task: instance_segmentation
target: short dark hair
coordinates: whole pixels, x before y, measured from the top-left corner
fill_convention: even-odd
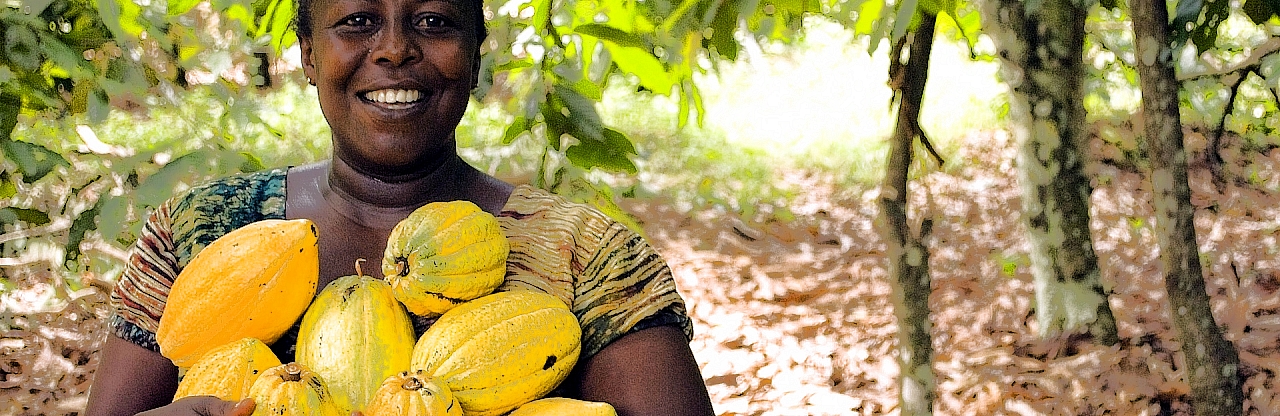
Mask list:
[[[300,37],[310,38],[312,34],[311,16],[312,6],[316,0],[291,0],[295,1],[296,9],[296,13],[293,20],[293,24],[297,34]],[[467,0],[473,5],[471,13],[474,20],[477,23],[475,32],[477,44],[477,48],[484,41],[488,34],[487,25],[484,16],[484,5],[482,0]]]

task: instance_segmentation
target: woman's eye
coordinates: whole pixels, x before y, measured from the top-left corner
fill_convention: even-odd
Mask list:
[[[425,28],[440,28],[447,27],[452,25],[450,21],[442,16],[434,15],[427,15],[418,19],[416,27]]]
[[[368,26],[372,24],[372,20],[365,16],[352,16],[344,20],[343,24],[347,26],[361,27]]]

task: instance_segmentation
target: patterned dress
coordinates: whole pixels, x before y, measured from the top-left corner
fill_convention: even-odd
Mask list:
[[[552,193],[521,185],[517,187],[497,218],[511,245],[505,283],[497,290],[528,289],[546,292],[564,301],[576,315],[583,329],[582,362],[614,340],[627,333],[656,326],[675,325],[683,330],[687,338],[692,340],[692,325],[665,261],[639,235],[588,205],[572,203]],[[114,335],[159,352],[155,334],[173,281],[193,256],[217,238],[237,228],[262,219],[285,219],[286,169],[278,169],[231,177],[199,186],[165,202],[152,212],[131,252],[129,264],[111,296],[115,310],[108,323]],[[292,360],[297,324],[273,348],[284,362]],[[420,335],[432,321],[415,316],[415,329]]]

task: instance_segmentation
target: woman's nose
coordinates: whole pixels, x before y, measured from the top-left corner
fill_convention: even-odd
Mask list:
[[[371,57],[375,63],[394,66],[400,66],[414,62],[421,58],[421,52],[416,44],[412,39],[412,35],[402,22],[393,22],[375,34],[370,51]]]

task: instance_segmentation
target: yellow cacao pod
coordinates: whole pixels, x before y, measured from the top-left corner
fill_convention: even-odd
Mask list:
[[[425,316],[439,315],[461,303],[493,292],[505,279],[509,244],[495,217],[468,201],[430,203],[417,209],[395,227],[389,237],[382,264],[383,271],[397,298],[414,314]]]
[[[363,412],[364,416],[463,416],[462,408],[449,389],[435,383],[431,378],[420,371],[411,373],[405,371],[387,378],[376,392]]]
[[[303,314],[315,293],[318,277],[317,230],[310,220],[294,220],[266,220],[252,223],[221,236],[195,255],[173,282],[156,335],[161,353],[179,367],[187,368],[211,349],[247,337],[257,338],[268,344],[274,343]]]
[[[515,409],[507,416],[618,416],[613,406],[607,403],[586,401],[567,398],[554,397],[556,398],[545,398],[529,402]]]
[[[334,397],[334,403],[345,413],[364,408],[384,380],[409,368],[410,359],[416,340],[409,316],[402,305],[394,298],[387,283],[381,280],[357,274],[336,279],[320,292],[302,319],[295,355],[297,361],[318,374],[325,380]]]
[[[462,304],[442,315],[423,335],[414,347],[412,370],[421,370],[452,391],[467,415],[498,415],[545,395],[561,383],[577,361],[580,352],[581,329],[575,316],[561,300],[543,293],[532,291],[511,291],[491,294]]]
[[[303,366],[295,362],[274,367],[266,371],[253,384],[250,391],[250,397],[254,399],[256,406],[251,416],[349,416],[335,406],[323,379]]]
[[[213,396],[223,400],[236,402],[248,396],[250,388],[255,380],[267,370],[282,364],[268,346],[256,338],[245,338],[213,349],[200,358],[185,374],[178,386],[174,400],[190,396]]]

